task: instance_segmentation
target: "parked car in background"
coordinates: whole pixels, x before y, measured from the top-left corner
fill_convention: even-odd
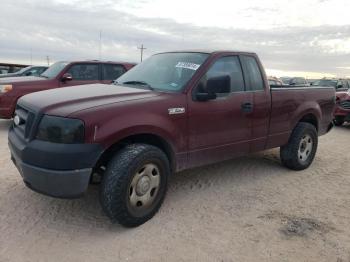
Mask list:
[[[334,87],[338,93],[339,90],[340,91],[346,91],[350,89],[350,80],[348,79],[321,79],[312,83],[312,86],[327,86]]]
[[[339,79],[337,83],[336,90],[338,92],[344,91],[348,91],[350,88],[350,80],[348,79]]]
[[[280,86],[284,85],[282,81],[283,80],[281,80],[276,77],[268,77],[268,82],[270,86]]]
[[[312,86],[326,86],[333,87],[335,88],[337,84],[337,80],[333,79],[319,79],[321,80],[317,80],[313,82],[312,81]]]
[[[285,77],[280,77],[280,78],[282,81],[284,85],[288,85],[290,80],[292,77],[284,76]]]
[[[42,74],[48,67],[46,66],[28,66],[14,73],[12,73],[0,74],[0,78],[11,77],[28,76],[38,76]]]
[[[86,191],[93,174],[101,174],[100,201],[104,211],[111,219],[129,227],[141,225],[155,215],[164,200],[170,175],[178,171],[222,161],[269,148],[280,147],[281,162],[290,169],[301,170],[309,167],[313,161],[317,150],[318,136],[324,135],[331,129],[335,99],[334,89],[330,87],[270,88],[262,65],[255,53],[222,51],[208,52],[185,51],[161,53],[152,56],[117,79],[114,85],[97,84],[44,91],[24,96],[18,102],[12,127],[9,132],[9,144],[11,158],[21,174],[26,185],[35,191],[56,197],[78,197]]]
[[[307,81],[304,77],[294,77],[290,79],[288,83],[289,85],[294,86],[309,86],[309,83]]]
[[[344,122],[350,122],[350,90],[346,91],[338,91],[336,94],[336,107],[334,113],[334,123],[336,126],[340,126],[344,124]]]
[[[39,76],[15,77],[4,78],[0,79],[0,118],[4,118],[7,119],[12,118],[15,108],[18,99],[24,95],[31,93],[50,89],[73,86],[80,85],[84,85],[96,83],[101,83],[108,84],[120,76],[135,65],[131,63],[110,62],[92,61],[77,61],[71,62],[61,61],[63,62],[58,62],[49,67],[46,71]]]

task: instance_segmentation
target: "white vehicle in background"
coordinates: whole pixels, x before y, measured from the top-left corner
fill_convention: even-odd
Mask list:
[[[289,85],[294,86],[309,86],[311,85],[307,82],[306,78],[302,77],[293,77],[295,78],[291,78],[288,83]]]

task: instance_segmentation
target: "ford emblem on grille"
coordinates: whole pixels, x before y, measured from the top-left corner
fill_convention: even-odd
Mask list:
[[[15,115],[14,120],[14,124],[17,126],[21,124],[21,118],[17,115]]]

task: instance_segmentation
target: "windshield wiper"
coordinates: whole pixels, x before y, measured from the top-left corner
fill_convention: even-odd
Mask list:
[[[147,83],[143,81],[138,81],[134,80],[136,81],[129,81],[123,82],[123,84],[132,85],[139,85],[144,86],[150,89],[150,90],[154,90],[154,88],[150,85]]]

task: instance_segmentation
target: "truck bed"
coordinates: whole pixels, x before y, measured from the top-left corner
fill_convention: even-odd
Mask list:
[[[288,139],[296,123],[300,121],[299,117],[301,115],[314,121],[317,127],[319,135],[323,135],[329,130],[332,119],[332,113],[335,101],[335,89],[332,87],[323,87],[319,86],[315,87],[310,86],[306,87],[298,86],[273,86],[271,89],[271,112],[269,132],[269,136],[267,144],[267,148],[271,148],[288,142]],[[315,95],[315,91],[318,91],[316,98]]]

